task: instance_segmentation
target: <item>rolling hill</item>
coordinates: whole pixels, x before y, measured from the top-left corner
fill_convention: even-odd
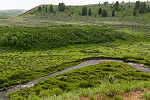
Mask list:
[[[104,100],[121,100],[132,92],[142,92],[138,98],[140,98],[144,95],[149,100],[150,82],[149,84],[150,78],[150,38],[150,11],[140,14],[137,8],[136,13],[135,17],[133,15],[135,3],[131,2],[125,3],[119,3],[119,10],[115,10],[115,16],[112,17],[112,12],[114,9],[113,4],[105,3],[107,4],[101,4],[77,6],[66,6],[64,11],[59,11],[58,5],[53,5],[53,11],[50,11],[51,5],[40,5],[25,12],[20,14],[16,17],[8,19],[0,19],[0,98],[4,99],[7,97],[8,100],[95,100],[98,96]],[[85,66],[84,68],[78,67],[87,61],[89,61],[90,64],[98,60],[103,60],[103,62],[95,65]],[[82,16],[82,8],[87,7],[87,11],[88,13],[90,8],[92,13],[91,15]],[[105,17],[98,13],[99,8],[101,8],[107,12],[107,16]],[[12,15],[17,12],[4,11]],[[146,1],[147,9],[149,9],[150,3]],[[79,69],[73,70],[73,69],[75,65]]]
[[[15,18],[10,20],[6,20],[0,21],[0,26],[50,26],[67,24],[78,25],[99,25],[97,26],[106,25],[112,27],[116,29],[125,28],[131,29],[135,31],[146,33],[149,32],[150,28],[150,22],[149,15],[150,17],[150,12],[145,13],[143,14],[139,14],[137,9],[137,13],[136,16],[133,16],[134,6],[135,6],[135,2],[126,3],[120,3],[120,9],[119,11],[115,11],[115,15],[116,16],[112,17],[112,12],[113,8],[111,7],[115,4],[105,4],[107,5],[101,4],[90,5],[78,6],[70,6],[66,5],[66,7],[65,11],[58,11],[58,7],[57,5],[53,5],[53,11],[51,14],[49,10],[50,9],[50,5],[40,5],[31,9],[28,11]],[[92,14],[91,16],[81,16],[82,10],[82,9],[84,6],[88,8],[87,9],[88,11],[90,7],[91,8]],[[99,8],[106,9],[108,14],[108,16],[106,17],[101,17],[101,15],[98,15],[98,10]],[[150,6],[150,2],[146,2],[148,8]],[[38,11],[38,8],[41,7],[41,11]]]
[[[17,9],[13,9],[11,10],[0,10],[0,19],[5,19],[18,16],[19,15],[25,12],[27,10]]]

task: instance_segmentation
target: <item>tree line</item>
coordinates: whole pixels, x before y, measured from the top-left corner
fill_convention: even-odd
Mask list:
[[[142,14],[143,13],[149,12],[150,11],[150,7],[147,7],[146,3],[144,2],[136,1],[133,13],[133,16],[136,16],[137,12]],[[82,8],[81,14],[80,12],[79,15],[85,16],[89,15],[87,16],[92,16],[92,12],[91,8],[86,9],[88,8],[85,6]],[[112,7],[112,15],[110,16],[114,17],[115,15],[115,11],[120,11],[120,5],[118,1],[116,1],[116,2]],[[50,5],[49,9],[47,6],[42,8],[41,5],[38,9],[38,11],[43,11],[41,10],[45,9],[45,12],[50,12],[50,13],[54,12],[54,10],[53,5]],[[99,8],[98,11],[98,15],[101,15],[103,17],[107,17],[108,15],[108,13],[106,9]],[[65,11],[66,7],[64,3],[59,3],[58,6],[58,11]],[[108,2],[104,2],[105,6]],[[70,17],[70,14],[69,15]]]
[[[103,17],[107,17],[108,15],[108,13],[106,9],[99,8],[98,13],[98,15],[101,15]],[[114,8],[112,11],[112,17],[116,16],[115,15],[115,11],[119,11],[119,2],[117,1],[114,5],[113,9]],[[87,15],[87,8],[85,7],[83,7],[82,12],[82,16],[83,16]],[[91,8],[89,8],[89,12],[88,14],[90,17],[92,15]],[[105,5],[109,2],[104,2],[104,6]]]
[[[150,7],[147,7],[146,3],[144,2],[136,1],[134,9],[133,15],[136,16],[137,12],[141,14],[148,12],[150,12]]]
[[[38,6],[38,11],[43,11],[41,10],[45,9],[45,12],[50,12],[50,13],[54,12],[54,10],[53,5],[50,5],[49,9],[47,6],[42,8],[41,5],[39,8]],[[82,14],[80,15],[85,16],[87,15],[92,16],[92,12],[91,8],[87,9],[86,7],[83,7],[82,12]],[[99,7],[98,14],[102,16],[102,17],[106,17],[107,15],[107,10],[100,8]],[[64,3],[59,3],[58,7],[58,11],[62,11],[60,12],[65,11],[66,8]],[[115,15],[114,10],[112,16],[114,16]]]
[[[40,5],[38,8],[38,11],[42,11],[44,8],[46,13],[47,12],[49,11],[50,13],[54,12],[54,10],[53,5],[50,5],[49,10],[47,6],[43,6],[43,9]],[[65,7],[66,8],[64,3],[59,3],[58,8],[59,11],[65,11]]]

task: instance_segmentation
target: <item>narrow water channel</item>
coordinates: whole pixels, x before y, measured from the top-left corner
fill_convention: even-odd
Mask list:
[[[105,59],[101,59],[99,60],[93,60],[83,61],[83,62],[79,64],[63,70],[58,72],[53,73],[53,74],[42,77],[31,81],[23,85],[21,84],[14,86],[11,88],[5,91],[1,91],[0,94],[0,100],[1,100],[5,99],[8,93],[16,92],[16,91],[27,88],[28,87],[34,86],[34,85],[40,81],[41,81],[47,78],[53,77],[60,74],[67,72],[68,72],[75,69],[80,68],[91,65],[95,65],[101,62],[113,61],[116,62],[124,62],[123,60]],[[135,68],[140,70],[141,71],[148,73],[150,73],[150,68],[145,68],[141,66],[141,64],[134,63],[130,62],[125,62],[125,63],[130,65]]]

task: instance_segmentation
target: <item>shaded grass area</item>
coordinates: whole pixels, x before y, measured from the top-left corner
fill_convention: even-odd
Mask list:
[[[131,89],[137,89],[146,87],[146,86],[150,88],[150,84],[148,83],[150,76],[150,74],[145,73],[138,70],[122,62],[102,62],[96,65],[92,65],[85,68],[80,68],[63,74],[56,76],[52,78],[45,79],[44,81],[41,81],[38,83],[33,87],[28,88],[24,90],[21,90],[17,92],[9,94],[10,99],[21,99],[27,97],[27,99],[29,95],[36,95],[40,97],[41,98],[49,97],[50,96],[54,96],[54,97],[62,94],[65,92],[75,91],[76,90],[80,89],[82,90],[77,92],[78,93],[85,96],[89,94],[93,95],[100,92],[101,90],[101,94],[106,95],[107,92],[110,92],[114,94],[112,95],[117,95],[120,93],[129,92],[133,90]],[[138,86],[132,84],[135,83],[136,80],[141,86]],[[91,94],[93,90],[89,88],[94,88],[95,86],[95,90],[93,92],[95,94]],[[81,94],[79,93],[83,93],[80,91],[85,91],[86,90],[88,91]],[[139,83],[142,79],[143,83]],[[96,93],[96,87],[98,88]]]
[[[118,41],[120,40],[125,41],[135,38],[133,39],[138,39],[137,35],[122,31],[117,31],[111,28],[104,26],[79,26],[81,27],[75,26],[77,27],[73,26],[63,25],[65,26],[61,26],[43,27],[1,27],[0,30],[0,46],[3,48],[11,49],[24,50],[39,50],[55,48],[69,45],[78,44],[98,43],[102,43],[109,42]]]

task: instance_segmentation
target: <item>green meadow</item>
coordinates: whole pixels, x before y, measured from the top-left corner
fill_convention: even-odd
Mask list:
[[[14,18],[8,19],[0,19],[0,91],[4,91],[18,84],[24,84],[32,80],[69,68],[82,62],[87,58],[93,58],[100,57],[121,59],[126,62],[133,62],[148,65],[143,67],[149,67],[150,63],[150,28],[149,19],[150,11],[143,14],[137,13],[135,17],[133,14],[135,3],[131,2],[126,3],[120,3],[120,10],[116,11],[114,17],[111,16],[112,12],[112,7],[114,4],[106,4],[84,5],[88,9],[90,8],[92,12],[92,16],[81,16],[81,13],[83,6],[66,6],[66,10],[62,12],[58,11],[58,6],[53,5],[55,11],[51,12],[44,10],[50,8],[50,5],[40,5]],[[123,62],[115,62],[102,62],[98,64],[84,67],[85,68],[79,68],[39,82],[34,86],[9,94],[7,99],[14,100],[80,100],[84,97],[88,98],[88,100],[96,100],[96,96],[105,100],[123,100],[123,97],[128,95],[132,92],[145,90],[149,91],[150,87],[150,74],[138,70]],[[108,17],[101,17],[98,13],[98,8],[107,9]],[[149,93],[145,92],[141,97],[142,98],[148,100],[150,99]],[[146,1],[147,7],[150,7],[150,3]],[[42,9],[39,11],[39,6]]]

